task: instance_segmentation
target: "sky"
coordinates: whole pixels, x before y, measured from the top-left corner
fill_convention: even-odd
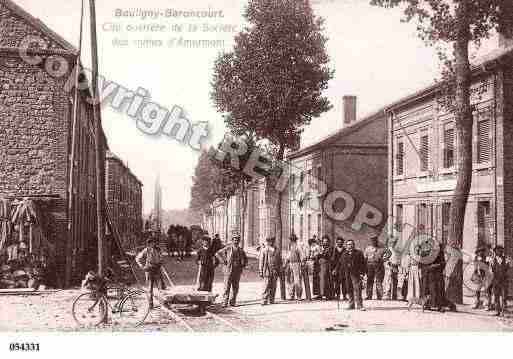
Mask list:
[[[210,129],[210,143],[217,143],[222,139],[225,129],[222,117],[210,100],[213,64],[219,52],[232,50],[234,35],[244,26],[243,11],[246,1],[234,0],[145,0],[97,0],[97,23],[99,47],[99,69],[102,76],[134,91],[141,87],[150,91],[153,101],[169,109],[178,106],[183,108],[191,122],[208,121]],[[371,7],[368,0],[312,0],[315,14],[325,19],[325,34],[328,38],[327,49],[335,75],[325,93],[334,108],[315,120],[305,130],[301,145],[306,145],[326,136],[342,127],[342,96],[355,94],[358,98],[357,112],[360,117],[432,83],[437,78],[439,67],[434,51],[417,38],[414,24],[402,24],[400,11]],[[110,149],[126,162],[143,184],[143,211],[148,214],[153,205],[154,184],[158,173],[163,187],[163,209],[180,209],[188,207],[193,174],[199,153],[168,137],[145,135],[138,129],[133,119],[106,106],[103,110],[103,124]],[[78,45],[80,26],[80,0],[59,1],[55,0],[13,0],[73,44]],[[139,10],[165,12],[168,10],[208,10],[218,16],[210,19],[161,17],[156,19],[136,17],[119,17],[120,11]],[[179,38],[204,40],[225,40],[213,46],[200,48],[167,47],[168,40]],[[82,61],[87,67],[90,63],[90,49],[87,0]],[[167,25],[166,32],[128,31],[127,26]],[[164,46],[147,47],[148,41],[161,40]],[[215,25],[221,25],[225,32],[213,31]],[[190,25],[198,27],[196,32],[186,32]],[[183,26],[181,33],[172,30],[175,25]],[[118,43],[128,41],[128,46],[120,47]],[[491,42],[484,45],[485,49],[495,45]],[[116,25],[121,27],[122,31],[113,31]]]

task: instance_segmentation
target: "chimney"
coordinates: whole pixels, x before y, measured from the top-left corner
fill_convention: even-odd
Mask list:
[[[356,122],[357,108],[357,97],[355,96],[345,95],[347,96],[343,96],[343,128],[347,127],[351,125],[355,122]]]

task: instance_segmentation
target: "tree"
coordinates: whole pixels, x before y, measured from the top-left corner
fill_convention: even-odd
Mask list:
[[[252,132],[259,141],[265,141],[276,149],[276,160],[282,162],[287,149],[297,149],[302,129],[314,119],[331,108],[328,99],[322,95],[334,73],[328,67],[329,60],[325,48],[326,38],[322,33],[324,20],[314,15],[309,0],[250,0],[243,14],[248,24],[236,37],[233,51],[221,54],[215,62],[212,98],[219,111],[223,112],[225,123],[232,133],[239,135]],[[276,235],[278,248],[282,250],[282,241],[281,194],[275,193],[274,211],[277,222]]]
[[[230,140],[226,142],[226,139],[217,146],[217,151],[211,151],[210,158],[213,163],[221,172],[221,178],[227,183],[222,186],[229,193],[239,194],[241,200],[242,210],[240,213],[241,233],[241,241],[244,245],[245,237],[245,221],[247,210],[247,193],[248,187],[254,179],[244,171],[252,153],[257,150],[257,148],[254,136],[249,133],[239,137],[234,141]],[[231,158],[232,154],[224,150],[224,146],[229,145],[239,153],[237,146],[244,146],[244,153],[235,159]],[[216,153],[224,153],[222,160],[217,158]],[[235,166],[233,160],[237,161]],[[260,173],[265,176],[265,172]]]
[[[216,198],[216,194],[212,187],[212,181],[215,177],[216,174],[215,169],[209,157],[208,152],[202,151],[200,154],[193,178],[192,177],[191,198],[189,206],[191,211],[202,214],[207,214],[211,213],[211,206]]]
[[[472,78],[469,50],[470,43],[479,46],[482,40],[490,37],[494,29],[509,36],[511,36],[513,9],[511,0],[371,0],[372,5],[390,8],[399,6],[403,6],[406,21],[416,20],[419,37],[429,45],[439,47],[438,53],[443,65],[441,84],[441,96],[446,98],[444,104],[450,106],[455,114],[455,125],[458,138],[457,159],[457,183],[453,194],[450,213],[449,252],[454,256],[451,261],[453,265],[446,274],[450,274],[448,292],[451,298],[458,302],[462,302],[462,263],[460,253],[462,246],[465,213],[472,179],[472,138],[473,116],[470,99],[470,89]],[[452,55],[442,50],[444,45],[452,46]]]

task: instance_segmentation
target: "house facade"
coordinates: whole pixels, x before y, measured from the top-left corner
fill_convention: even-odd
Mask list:
[[[434,85],[392,104],[387,108],[389,125],[389,211],[392,215],[389,226],[395,235],[405,242],[415,231],[426,233],[443,243],[448,241],[451,200],[456,184],[458,169],[457,137],[454,114],[445,103],[438,87]],[[472,173],[472,184],[466,210],[463,240],[463,261],[470,261],[477,246],[493,247],[498,244],[505,246],[507,255],[512,255],[513,207],[513,143],[509,140],[513,133],[513,48],[503,48],[493,52],[473,68],[473,77],[471,89],[471,101],[473,114]]]
[[[241,235],[242,241],[242,245],[247,249],[256,247],[260,242],[259,232],[260,228],[259,215],[259,195],[258,186],[252,184],[246,191],[246,208],[244,212],[244,201],[242,195],[239,194],[232,196],[227,200],[218,199],[212,205],[212,209],[211,214],[203,215],[203,228],[208,231],[210,235],[219,234],[222,241],[227,244],[235,233]]]
[[[357,247],[365,247],[370,234],[379,232],[386,222],[387,212],[387,124],[385,112],[382,110],[356,121],[356,96],[345,96],[343,100],[343,116],[341,130],[312,145],[290,154],[288,158],[291,170],[288,191],[284,191],[284,203],[282,215],[285,219],[283,249],[287,246],[289,236],[294,233],[303,244],[313,237],[321,238],[326,235],[333,241],[338,236],[354,239]],[[374,219],[361,221],[362,211],[374,213]]]
[[[109,151],[106,155],[106,202],[109,209],[109,214],[116,227],[122,243],[126,247],[132,247],[136,242],[137,238],[141,237],[143,227],[142,210],[142,183],[121,159]]]
[[[95,267],[97,246],[96,235],[96,183],[93,108],[86,100],[90,97],[89,90],[81,91],[78,97],[78,116],[73,127],[74,100],[73,91],[65,90],[65,85],[71,75],[70,71],[77,60],[77,50],[38,20],[9,0],[0,0],[0,134],[0,196],[8,202],[7,211],[22,200],[42,213],[37,223],[21,221],[14,226],[14,233],[5,240],[12,245],[27,247],[28,235],[33,233],[25,227],[37,225],[41,243],[46,243],[46,248],[37,247],[29,248],[33,255],[44,257],[50,273],[49,285],[63,287],[79,280],[86,272]],[[20,56],[27,36],[31,36],[30,49],[26,54],[32,59],[39,57],[41,63],[33,64]],[[56,65],[55,59],[60,59],[71,65],[67,70],[58,74],[48,71],[49,65]],[[102,133],[103,145],[108,146]]]

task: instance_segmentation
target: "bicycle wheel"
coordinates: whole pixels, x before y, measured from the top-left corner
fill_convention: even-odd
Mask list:
[[[143,290],[134,290],[127,293],[125,297],[122,300],[120,304],[119,318],[121,323],[129,325],[136,326],[140,325],[144,322],[148,315],[150,310],[150,304],[148,294]]]
[[[103,322],[106,314],[107,306],[103,297],[98,298],[99,294],[95,292],[87,292],[89,293],[84,293],[77,297],[74,302],[72,308],[72,315],[77,324],[83,327],[89,327],[96,326]]]

